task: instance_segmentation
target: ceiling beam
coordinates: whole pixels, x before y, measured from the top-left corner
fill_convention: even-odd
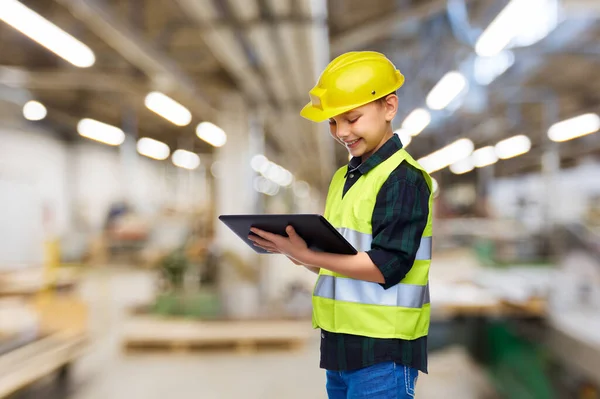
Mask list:
[[[48,90],[71,90],[78,89],[98,91],[126,93],[137,96],[145,94],[149,89],[146,82],[127,75],[119,74],[111,74],[103,72],[88,70],[50,70],[34,71],[23,68],[14,67],[0,66],[0,84],[4,84],[11,87],[21,87],[29,89]]]
[[[184,13],[197,22],[199,26],[203,27],[203,33],[200,39],[203,40],[211,52],[219,61],[222,68],[232,75],[241,89],[244,97],[258,103],[264,103],[268,101],[268,96],[263,86],[260,77],[254,70],[250,64],[242,45],[236,36],[234,29],[230,27],[217,27],[212,22],[218,17],[219,13],[211,0],[177,0]]]
[[[146,40],[141,33],[134,30],[116,18],[105,5],[89,0],[55,0],[66,7],[75,17],[83,22],[93,32],[129,62],[144,72],[161,91],[179,97],[196,113],[205,118],[211,118],[216,111],[211,103],[196,89],[196,81],[190,77],[169,57]]]
[[[377,19],[368,22],[337,35],[331,38],[331,51],[333,55],[337,55],[349,51],[361,49],[382,38],[390,35],[394,28],[405,23],[418,21],[427,19],[446,10],[447,0],[427,0],[419,3],[419,4],[408,9],[401,9]]]
[[[259,17],[257,0],[250,0],[254,5],[248,9],[248,4],[239,0],[230,2],[237,23],[233,26],[222,26],[214,23],[219,17],[219,13],[214,4],[211,0],[177,0],[184,12],[197,22],[203,32],[202,39],[213,54],[219,61],[222,67],[233,76],[245,98],[254,108],[265,114],[264,124],[275,133],[270,136],[289,158],[303,164],[315,163],[315,159],[305,151],[296,151],[304,139],[296,124],[282,124],[281,120],[286,118],[285,106],[276,111],[269,98],[268,85],[274,91],[286,89],[286,93],[277,93],[281,96],[288,96],[290,89],[289,76],[290,72],[282,70],[281,77],[268,77],[277,81],[267,83],[250,62],[241,42],[236,34],[238,32],[248,37],[248,44],[255,49],[258,58],[258,65],[264,68],[267,75],[269,69],[273,72],[278,61],[275,54],[270,54],[278,49],[273,44],[277,36],[270,32],[267,24],[256,26],[246,32],[240,25],[240,21],[247,19],[255,19]],[[299,60],[303,59],[304,54],[299,51],[293,44],[289,51],[295,50]],[[303,72],[301,67],[298,72]],[[296,66],[301,65],[299,61]]]

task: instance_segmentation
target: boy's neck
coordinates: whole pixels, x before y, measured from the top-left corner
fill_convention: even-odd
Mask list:
[[[370,156],[374,154],[388,141],[392,138],[394,134],[392,130],[391,131],[391,126],[388,126],[388,128],[380,143],[380,145],[376,147],[376,149],[372,151],[369,155],[365,155],[361,156],[361,163],[364,163]]]

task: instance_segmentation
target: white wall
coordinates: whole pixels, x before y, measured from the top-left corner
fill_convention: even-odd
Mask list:
[[[68,200],[65,194],[66,188],[65,172],[67,164],[67,157],[64,146],[58,141],[44,132],[23,131],[15,129],[2,129],[0,133],[0,267],[12,267],[16,264],[28,264],[41,262],[43,253],[41,247],[44,234],[43,217],[44,207],[53,211],[55,224],[47,227],[58,231],[65,227],[69,222]]]
[[[69,145],[53,137],[51,133],[37,130],[0,126],[0,265],[42,262],[41,244],[46,233],[42,222],[44,206],[53,211],[54,223],[50,228],[56,235],[68,232],[72,225],[74,209],[83,214],[93,231],[99,231],[102,227],[107,210],[112,202],[128,197],[141,213],[152,215],[166,204],[183,207],[200,206],[211,197],[202,175],[202,169],[191,172],[174,167],[169,161],[156,161],[135,155],[131,157],[121,157],[121,149],[93,142],[82,142]]]

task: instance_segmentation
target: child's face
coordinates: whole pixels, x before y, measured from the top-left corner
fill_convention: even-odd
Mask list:
[[[344,145],[353,157],[362,157],[363,162],[365,160],[382,146],[393,134],[390,123],[394,117],[397,111],[397,103],[398,99],[395,95],[391,95],[380,101],[375,101],[349,111],[329,119],[330,133],[334,139]]]

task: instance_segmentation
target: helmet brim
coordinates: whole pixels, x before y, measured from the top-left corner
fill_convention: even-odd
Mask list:
[[[398,81],[394,87],[390,88],[390,92],[386,94],[367,101],[351,105],[344,107],[327,109],[326,111],[320,108],[313,106],[312,102],[310,102],[304,106],[300,113],[301,116],[311,121],[318,123],[323,122],[333,117],[344,113],[356,108],[360,107],[385,96],[397,90],[403,86],[404,82],[404,78],[398,80]]]
[[[301,116],[311,121],[318,123],[326,121],[330,118],[351,110],[358,107],[353,105],[348,107],[335,109],[330,109],[326,111],[319,108],[313,106],[311,102],[310,102],[304,106],[300,113]]]

